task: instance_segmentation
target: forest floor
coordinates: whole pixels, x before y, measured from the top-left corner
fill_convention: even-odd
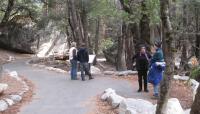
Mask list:
[[[96,75],[94,80],[90,81],[82,82],[78,81],[72,82],[69,76],[65,74],[53,73],[55,72],[34,68],[26,65],[24,59],[30,58],[30,55],[18,54],[13,53],[2,50],[0,50],[0,60],[6,63],[10,56],[13,56],[18,62],[14,62],[4,65],[4,67],[12,70],[16,70],[18,72],[23,75],[31,81],[29,81],[26,79],[30,87],[34,88],[33,83],[34,83],[36,87],[36,91],[32,102],[26,106],[21,110],[20,114],[26,114],[41,113],[52,114],[59,113],[62,111],[67,111],[70,113],[76,113],[85,114],[87,111],[87,114],[118,114],[118,109],[112,109],[108,103],[100,100],[101,93],[106,89],[110,87],[116,90],[118,94],[124,97],[129,98],[141,98],[149,101],[154,104],[158,101],[151,99],[152,95],[153,95],[152,90],[153,89],[151,85],[149,85],[150,93],[137,93],[138,86],[137,81],[137,76],[126,76],[124,77],[112,76]],[[192,103],[192,93],[190,88],[184,83],[180,81],[172,81],[172,85],[170,91],[170,97],[174,97],[179,99],[181,104],[184,109],[190,108]],[[18,105],[9,110],[4,114],[16,114],[21,106],[25,103],[30,100],[33,94],[33,88],[31,91],[26,94],[23,101]],[[69,65],[65,61],[61,62],[56,60],[57,63],[53,63],[43,62],[42,64],[58,68],[64,68],[67,72],[69,69]],[[105,62],[101,62],[101,64],[97,64],[97,67],[101,69],[102,71],[107,70],[115,70],[114,66]],[[56,100],[56,102],[51,99],[57,96],[61,96],[65,94],[64,99],[60,98]],[[74,96],[72,101],[70,100],[72,96]],[[62,105],[59,109],[57,105]],[[84,95],[79,96],[80,92]],[[72,106],[68,106],[69,102]],[[79,106],[80,110],[76,110]],[[88,111],[88,108],[93,110]],[[1,81],[7,80],[6,78]],[[38,107],[44,107],[41,109]],[[15,87],[20,87],[19,85]],[[36,110],[37,108],[41,110]],[[20,61],[17,60],[23,59]],[[93,87],[95,84],[95,88]],[[14,89],[16,90],[20,88]],[[78,92],[76,88],[78,88]],[[70,99],[66,99],[69,97]]]

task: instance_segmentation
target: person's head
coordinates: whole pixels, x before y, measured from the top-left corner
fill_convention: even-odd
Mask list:
[[[76,47],[76,42],[72,42],[71,45],[71,47]]]
[[[85,43],[81,43],[81,47],[85,47],[87,45]]]
[[[146,47],[144,46],[140,46],[140,51],[141,53],[145,53],[146,51]]]
[[[163,47],[162,46],[162,42],[160,41],[155,41],[154,46],[156,49]]]

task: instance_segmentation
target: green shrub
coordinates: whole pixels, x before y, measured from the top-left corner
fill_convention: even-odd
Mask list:
[[[194,79],[198,79],[196,78],[200,77],[200,67],[196,67],[191,70],[190,78]]]
[[[113,38],[105,38],[107,39],[103,39],[101,42],[100,49],[104,50],[108,49],[112,47],[114,43],[112,39]]]

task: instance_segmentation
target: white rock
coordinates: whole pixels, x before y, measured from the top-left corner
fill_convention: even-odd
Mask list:
[[[178,99],[176,98],[170,98],[172,99],[168,99],[168,102],[166,108],[163,113],[166,114],[184,114],[183,108],[182,108]]]
[[[111,92],[115,92],[115,90],[111,88],[107,88],[109,89],[104,90],[104,93]]]
[[[91,73],[94,74],[101,74],[101,70],[98,68],[94,66],[91,66]]]
[[[156,106],[154,106],[151,102],[140,99],[135,99],[129,98],[124,100],[120,103],[119,110],[119,114],[155,114]]]
[[[188,109],[184,111],[184,114],[190,114],[191,109]]]
[[[8,84],[0,83],[0,91],[1,95],[6,89],[7,91],[8,85]]]
[[[137,71],[134,71],[129,70],[125,71],[122,71],[117,73],[117,76],[123,76],[132,75],[136,75],[137,73]]]
[[[186,81],[190,80],[189,79],[189,77],[187,76],[180,76],[179,80]]]
[[[173,77],[175,80],[179,80],[181,76],[177,75],[173,75],[175,76]]]
[[[195,99],[195,95],[196,95],[199,84],[199,82],[195,81],[197,80],[191,79],[190,82],[193,92],[193,101]]]
[[[104,71],[104,75],[114,75],[116,73],[113,71]]]
[[[101,96],[101,100],[105,100],[104,101],[108,99],[110,95],[115,93],[115,90],[114,90],[110,88],[109,88],[105,90],[103,95]]]
[[[11,98],[14,102],[18,102],[22,100],[22,97],[18,95],[10,95],[10,100]]]
[[[0,100],[0,111],[4,111],[8,108],[8,104],[3,100]]]
[[[124,99],[125,101],[125,98],[116,94],[117,93],[111,93],[109,97],[108,96],[108,101],[112,106],[112,108],[115,108],[119,106],[120,105],[120,101],[121,103]]]
[[[7,105],[12,106],[14,103],[14,101],[10,99],[6,98],[5,101],[9,104]]]
[[[10,76],[14,78],[19,81],[21,81],[21,78],[19,78],[18,73],[15,71],[13,71],[9,73],[9,77]]]

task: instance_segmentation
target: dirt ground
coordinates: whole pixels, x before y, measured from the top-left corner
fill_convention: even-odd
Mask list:
[[[172,80],[172,84],[170,90],[170,96],[168,97],[172,98],[176,98],[179,99],[180,102],[183,109],[186,109],[191,108],[192,102],[193,102],[192,97],[192,90],[188,85],[181,81],[178,81]],[[96,97],[96,111],[93,113],[90,114],[118,114],[118,109],[113,109],[107,102],[103,101],[100,100],[100,95]],[[130,82],[131,83],[133,83],[133,81],[138,81],[137,76],[125,76],[121,77],[113,76],[114,79],[122,80],[126,80]],[[157,100],[151,99],[148,100],[154,104],[158,103],[157,102]],[[150,95],[154,93],[151,92],[153,91],[153,87],[151,86],[149,86]]]
[[[23,96],[22,101],[21,101],[18,103],[8,108],[9,109],[3,112],[0,112],[0,114],[18,114],[18,111],[19,113],[21,107],[26,104],[30,102],[34,93],[34,87],[33,83],[24,77],[22,76],[20,76],[22,79],[23,80],[26,82],[29,87],[29,89]],[[5,91],[3,95],[0,96],[0,99],[6,98],[8,95],[13,94],[14,94],[20,91],[23,85],[22,84],[22,83],[11,77],[7,76],[3,76],[0,80],[1,83],[7,83],[8,85],[8,90]]]

